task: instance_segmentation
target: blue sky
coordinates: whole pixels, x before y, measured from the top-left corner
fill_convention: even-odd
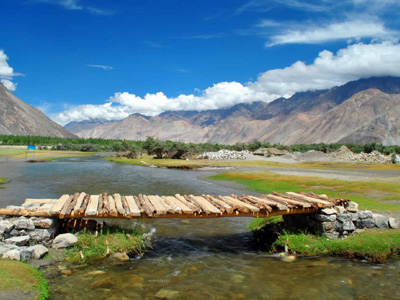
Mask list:
[[[400,0],[322,0],[318,1],[274,0],[131,1],[127,0],[0,0],[0,80],[22,100],[41,109],[59,123],[99,118],[108,119],[121,119],[135,112],[152,115],[168,110],[200,110],[227,107],[242,102],[269,101],[282,96],[287,97],[298,91],[327,88],[363,77],[390,75],[400,76],[400,59],[399,30]]]

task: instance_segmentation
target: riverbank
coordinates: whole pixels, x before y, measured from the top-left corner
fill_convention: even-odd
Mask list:
[[[9,300],[7,299],[30,300],[30,299],[43,300],[48,299],[49,293],[48,284],[43,275],[40,271],[22,262],[1,260],[0,263],[0,299]]]

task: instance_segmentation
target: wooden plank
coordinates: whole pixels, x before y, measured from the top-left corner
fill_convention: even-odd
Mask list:
[[[310,202],[317,205],[317,206],[322,208],[325,207],[329,206],[330,207],[334,205],[330,202],[318,199],[316,199],[303,195],[291,192],[288,192],[284,194],[290,197],[291,195],[297,199],[306,200],[304,201]]]
[[[194,213],[194,210],[192,209],[184,203],[179,200],[176,198],[172,196],[167,196],[164,198],[168,199],[169,202],[174,204],[181,209],[181,213],[188,214],[190,215]]]
[[[110,195],[108,197],[109,207],[110,215],[114,217],[117,217],[118,215],[116,208],[115,202],[114,198]]]
[[[125,211],[125,215],[126,217],[130,217],[131,213],[131,211],[130,210],[125,196],[121,196],[121,200],[123,207]]]
[[[145,211],[145,210],[142,206],[140,202],[140,198],[139,200],[138,196],[133,196],[136,204],[137,205],[139,209],[141,214],[146,212]]]
[[[273,210],[270,203],[273,201],[267,201],[264,199],[259,198],[251,196],[247,196],[242,198],[249,199],[251,202],[258,203],[264,206],[264,208],[270,212]],[[286,210],[287,208],[286,206],[280,205],[282,204],[273,203],[274,205],[272,206],[276,207],[281,210],[279,206],[283,209],[282,210]],[[240,197],[241,200],[242,197]]]
[[[309,202],[303,201],[301,201],[295,200],[290,197],[283,197],[280,195],[276,193],[275,193],[268,195],[268,197],[277,200],[285,201],[287,202],[296,205],[294,206],[298,206],[306,208],[312,207],[312,206]]]
[[[211,203],[215,203],[217,205],[221,206],[226,213],[228,214],[232,214],[234,210],[234,208],[233,207],[229,205],[225,202],[217,198],[210,195],[205,195],[205,196]],[[219,209],[222,211],[222,210],[220,207]]]
[[[49,211],[49,213],[52,208],[53,208],[54,204],[50,202],[48,203],[47,203],[41,206],[40,209],[41,210]]]
[[[81,193],[80,193],[74,208],[74,211],[78,211],[81,207],[83,203],[84,198],[86,195],[87,194],[83,192]]]
[[[175,198],[182,203],[187,207],[193,211],[194,212],[198,210],[198,207],[191,202],[187,201],[184,197],[178,194],[175,194]]]
[[[251,198],[256,200],[261,201],[267,205],[271,206],[272,207],[276,207],[280,210],[287,210],[288,208],[288,207],[284,205],[279,202],[273,201],[265,198],[253,196],[244,196],[247,198]]]
[[[153,205],[152,205],[147,197],[147,196],[140,194],[138,196],[140,200],[141,206],[145,209],[147,216],[151,217],[152,216],[154,215],[156,211]]]
[[[267,194],[269,195],[263,195],[259,196],[260,198],[265,199],[269,201],[271,201],[275,203],[280,203],[280,204],[285,206],[289,208],[287,209],[290,209],[298,207],[298,205],[296,204],[291,203],[284,200],[288,200],[286,199],[281,199],[269,197],[272,195]]]
[[[329,205],[335,206],[337,200],[341,200],[339,199],[335,199],[327,197],[329,196],[324,195],[320,195],[310,192],[311,193],[300,192],[299,194],[309,197],[310,197],[313,199],[318,200],[322,203],[328,206]]]
[[[157,216],[158,215],[162,215],[167,214],[167,211],[163,204],[161,203],[157,197],[151,195],[147,195],[147,197],[150,202],[153,206],[155,208]]]
[[[85,216],[96,216],[97,214],[98,205],[99,199],[99,195],[90,195],[89,201],[85,212]]]
[[[83,201],[81,206],[77,213],[77,214],[82,215],[84,215],[87,208],[88,202],[89,204],[90,195],[86,194]]]
[[[170,197],[162,196],[161,195],[161,199],[170,207],[172,211],[171,213],[180,214],[182,214],[182,209],[177,205],[176,204],[172,199],[172,201],[168,198]],[[173,198],[172,196],[171,198]]]
[[[222,212],[216,207],[204,198],[200,196],[189,195],[191,199],[199,205],[202,209],[204,211],[208,214],[214,213],[217,214],[222,214]]]
[[[75,193],[73,199],[66,210],[65,213],[66,216],[70,216],[76,204],[77,200],[79,196],[79,193]]]
[[[110,214],[110,209],[109,204],[108,197],[107,193],[103,193],[102,195],[103,199],[103,207],[102,214],[104,217],[108,217]]]
[[[51,211],[50,212],[51,215],[58,215],[63,207],[65,203],[69,198],[69,195],[67,194],[65,194],[61,196],[53,207]]]
[[[125,197],[128,205],[129,206],[130,214],[133,217],[140,217],[140,210],[135,201],[133,196],[127,196]]]
[[[229,196],[219,196],[218,198],[223,201],[230,205],[231,205],[235,204],[238,208],[239,211],[247,212],[251,211],[252,212],[259,212],[260,210],[259,208],[253,205],[251,205]]]
[[[125,211],[123,207],[122,202],[121,195],[119,194],[114,194],[113,196],[115,201],[116,209],[118,214],[123,216],[125,215]]]
[[[59,214],[59,218],[64,218],[66,216],[68,209],[72,202],[74,198],[74,195],[71,195],[64,204],[64,205]]]
[[[100,216],[100,218],[103,214],[103,194],[99,194],[99,198],[97,210],[97,216]]]
[[[175,212],[175,211],[172,206],[167,203],[163,198],[159,196],[155,196],[161,203],[167,211],[167,213],[169,213],[174,214]]]
[[[186,201],[187,202],[191,204],[195,209],[197,213],[202,214],[203,212],[203,211],[199,205],[191,199],[191,197],[187,195],[183,195],[183,197]]]
[[[25,198],[25,203],[30,203],[41,204],[45,204],[50,202],[54,200],[59,200],[57,199],[37,199],[27,198],[26,200]]]

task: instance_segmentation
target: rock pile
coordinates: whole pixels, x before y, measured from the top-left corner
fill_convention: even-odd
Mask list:
[[[392,164],[392,158],[393,157],[384,155],[377,151],[374,151],[370,153],[366,153],[362,152],[358,154],[354,154],[354,153],[347,158],[347,160],[355,161],[368,162],[375,163]]]
[[[70,246],[77,242],[76,237],[71,234],[64,234],[58,235],[55,239],[58,229],[58,223],[56,219],[48,218],[9,217],[2,216],[0,219],[0,255],[4,258],[26,261],[33,258],[38,259],[42,258],[48,251],[48,247],[61,248]]]
[[[281,156],[289,154],[290,152],[286,150],[282,150],[272,147],[268,148],[260,148],[256,150],[253,154],[256,155],[268,157]]]
[[[223,149],[217,152],[205,152],[202,154],[196,157],[196,159],[204,159],[223,160],[245,160],[250,153],[248,150],[238,151],[232,151]]]
[[[303,215],[285,215],[283,218],[286,226],[307,228],[315,233],[319,233],[331,239],[344,238],[351,234],[355,234],[366,228],[372,228],[376,227],[382,229],[392,228],[396,229],[400,228],[400,224],[397,219],[384,216],[380,214],[375,214],[367,210],[358,210],[358,204],[351,201],[344,207],[338,206],[334,208],[325,208],[315,214]]]

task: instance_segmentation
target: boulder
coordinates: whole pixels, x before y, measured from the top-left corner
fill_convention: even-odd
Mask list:
[[[330,233],[327,232],[323,233],[323,236],[327,237],[329,239],[338,239],[339,237],[339,232],[335,231],[334,232],[330,232]]]
[[[18,246],[11,244],[0,243],[0,254],[1,256],[5,253],[10,250],[16,249],[20,248]]]
[[[64,233],[66,234],[61,234],[56,237],[53,241],[52,247],[57,249],[60,248],[66,248],[74,245],[78,240],[78,239],[75,235],[68,233]]]
[[[21,236],[25,236],[29,234],[24,230],[18,230],[14,229],[9,233],[10,237]]]
[[[22,261],[26,261],[30,259],[34,258],[34,250],[29,247],[22,247],[19,249],[20,253],[20,257]]]
[[[337,206],[334,208],[338,211],[337,212],[342,214],[346,212],[346,209],[343,207],[341,206]]]
[[[3,235],[5,233],[7,233],[13,230],[14,226],[14,224],[11,224],[13,223],[7,220],[1,220],[0,223],[0,234]]]
[[[2,257],[4,258],[2,259],[8,259],[20,261],[21,259],[20,251],[17,249],[12,249],[14,250],[10,250],[4,253]]]
[[[400,228],[400,224],[398,220],[394,218],[390,217],[388,220],[388,225],[389,223],[390,228],[394,229],[398,229]]]
[[[349,201],[345,207],[347,211],[352,212],[358,212],[358,206],[359,206],[356,202],[350,201]]]
[[[353,222],[358,220],[359,218],[359,213],[357,212],[353,213],[350,213],[351,219]]]
[[[317,221],[324,222],[332,222],[336,221],[336,215],[334,214],[329,215],[321,214],[315,214],[315,218]]]
[[[375,223],[376,227],[378,227],[380,229],[384,229],[388,228],[388,218],[386,216],[379,214],[373,214],[373,219]]]
[[[56,219],[48,218],[33,218],[33,221],[36,228],[40,228],[45,229],[56,226],[57,221]]]
[[[41,245],[35,245],[28,248],[29,249],[33,250],[33,256],[35,259],[39,259],[43,257],[44,255],[48,253],[48,249],[45,246]]]
[[[367,218],[363,219],[359,219],[361,220],[354,222],[356,223],[356,227],[360,229],[365,228],[371,228],[375,227],[375,223],[372,218]]]
[[[7,239],[4,242],[7,244],[11,244],[19,246],[23,246],[27,244],[29,242],[30,238],[30,237],[26,235],[27,236],[18,236]]]
[[[331,232],[335,230],[336,228],[336,222],[321,222],[316,224],[317,228],[316,226],[317,231],[326,232]]]
[[[36,241],[37,242],[46,242],[50,240],[54,235],[49,229],[36,229],[28,233],[31,239]]]
[[[21,230],[21,229],[28,230],[34,230],[35,228],[35,226],[33,222],[30,218],[22,217],[19,218],[12,222],[15,226],[15,228]]]
[[[126,252],[115,252],[117,253],[113,253],[110,257],[112,259],[122,261],[128,261],[129,259],[129,257]]]
[[[362,219],[372,218],[373,216],[372,212],[368,210],[360,210],[359,213],[359,218]]]
[[[344,231],[352,231],[356,229],[356,228],[353,222],[351,221],[346,221],[348,222],[343,222],[341,225],[341,229]]]
[[[328,215],[336,214],[337,213],[336,209],[332,208],[325,208],[321,210],[322,213]]]
[[[352,218],[351,214],[347,213],[339,213],[335,216],[337,216],[337,220],[341,222],[347,222],[352,220]]]

